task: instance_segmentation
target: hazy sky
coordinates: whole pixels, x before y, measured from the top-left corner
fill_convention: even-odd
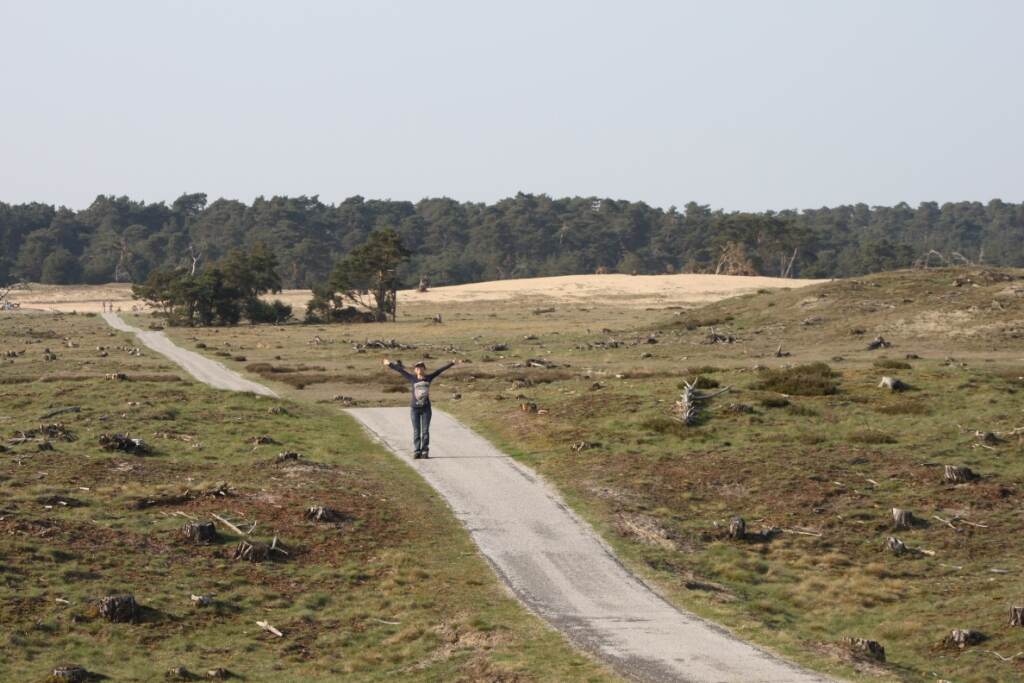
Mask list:
[[[0,0],[0,202],[42,201],[83,208],[100,192],[158,201],[197,191],[249,201],[256,195],[317,194],[330,203],[352,195],[403,200],[443,195],[462,200],[489,201],[521,191],[562,195],[600,195],[677,206],[693,200],[728,209],[803,208],[862,201],[871,204],[978,199],[1024,200],[1024,3],[1016,0],[908,1],[595,1],[213,2]]]

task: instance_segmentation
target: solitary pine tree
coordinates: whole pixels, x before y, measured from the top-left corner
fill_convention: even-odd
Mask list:
[[[398,234],[392,229],[383,229],[372,233],[364,244],[354,249],[335,265],[328,287],[343,298],[372,311],[377,322],[383,322],[395,319],[397,310],[398,267],[409,258],[409,251],[404,247]]]

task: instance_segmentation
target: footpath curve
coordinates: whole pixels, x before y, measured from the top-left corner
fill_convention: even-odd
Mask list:
[[[672,606],[624,568],[597,534],[564,504],[557,492],[528,467],[516,462],[448,414],[434,410],[430,460],[412,460],[408,408],[360,408],[346,411],[383,445],[402,458],[444,497],[495,571],[522,603],[568,637],[574,644],[608,662],[621,674],[640,681],[704,683],[820,683],[831,680],[803,669],[740,640],[721,627]],[[161,332],[146,332],[125,324],[115,313],[104,313],[105,320],[116,329],[137,334],[143,344],[173,360],[199,380],[219,388],[276,396],[270,389],[244,378],[214,361],[178,347]]]

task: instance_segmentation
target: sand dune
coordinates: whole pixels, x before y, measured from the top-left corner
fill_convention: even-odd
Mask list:
[[[810,280],[700,274],[640,275],[607,274],[603,275],[577,275],[493,281],[433,288],[424,293],[408,289],[399,293],[401,303],[451,303],[485,301],[504,301],[519,297],[531,297],[556,301],[581,301],[652,305],[677,305],[701,303],[769,288],[792,288],[815,284],[823,280]],[[143,305],[132,299],[130,285],[118,283],[104,285],[74,286],[32,285],[31,289],[12,292],[10,299],[25,308],[59,311],[100,312],[104,301],[112,302],[115,307],[126,312]],[[311,295],[308,289],[287,290],[271,298],[279,298],[295,307],[296,312],[301,312]]]

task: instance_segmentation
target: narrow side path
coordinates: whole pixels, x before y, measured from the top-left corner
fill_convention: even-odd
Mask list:
[[[408,461],[447,501],[497,573],[523,603],[583,649],[593,652],[626,676],[648,682],[731,683],[821,683],[829,679],[799,668],[734,637],[725,629],[671,606],[625,569],[593,530],[563,503],[557,493],[529,468],[517,463],[446,413],[435,409],[432,425],[431,460],[413,460],[410,445],[411,428],[408,408],[365,408],[346,411],[398,456]],[[275,396],[274,392],[205,357],[178,347],[165,334],[131,327],[113,312],[102,315],[113,328],[135,334],[143,344],[180,365],[197,379],[217,388]]]
[[[118,330],[135,334],[145,346],[165,356],[176,363],[198,380],[216,388],[234,391],[253,393],[276,398],[277,394],[266,386],[249,380],[227,368],[222,364],[197,353],[179,347],[161,331],[146,331],[127,324],[115,312],[105,312],[101,315],[111,327]]]

